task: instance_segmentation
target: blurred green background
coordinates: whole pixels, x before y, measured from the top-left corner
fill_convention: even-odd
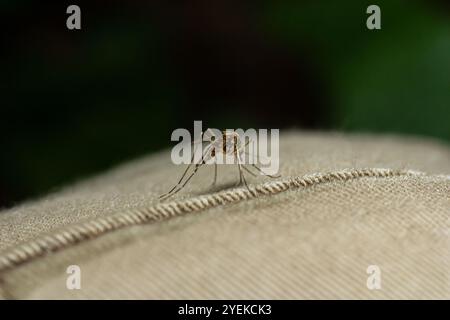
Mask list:
[[[205,127],[230,128],[287,128],[413,134],[450,141],[450,7],[447,1],[301,1],[293,2],[269,0],[250,2],[224,0],[210,1],[88,1],[50,3],[19,0],[1,3],[2,43],[0,66],[1,106],[0,208],[55,190],[61,186],[109,168],[121,162],[168,147],[172,130],[181,127],[192,129],[193,120],[203,120]],[[70,31],[66,28],[66,9],[69,4],[79,4],[82,14],[82,30]],[[381,7],[381,30],[368,30],[366,9],[371,3]]]

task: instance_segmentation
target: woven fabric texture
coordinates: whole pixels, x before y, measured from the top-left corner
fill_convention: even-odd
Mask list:
[[[182,169],[171,164],[168,151],[124,165],[105,174],[43,198],[0,213],[0,295],[4,298],[98,298],[102,299],[117,298],[240,298],[244,299],[373,298],[450,298],[450,239],[450,151],[447,146],[428,140],[387,136],[379,137],[358,135],[320,134],[292,132],[281,136],[281,178],[276,182],[264,177],[250,178],[252,193],[242,188],[229,187],[238,180],[237,169],[229,165],[219,170],[219,186],[211,190],[212,169],[206,168],[197,175],[189,186],[166,203],[160,204],[156,196],[166,191],[176,182]],[[68,290],[66,286],[68,265],[77,265],[81,267],[82,290]],[[381,272],[381,289],[369,290],[366,284],[369,265],[377,265]]]

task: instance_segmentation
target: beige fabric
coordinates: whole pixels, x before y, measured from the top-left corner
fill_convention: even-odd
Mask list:
[[[191,186],[178,194],[174,200],[186,199],[176,206],[159,206],[156,196],[171,187],[182,170],[170,164],[169,153],[163,153],[128,164],[104,175],[40,200],[28,203],[0,214],[0,294],[7,298],[391,298],[449,298],[450,278],[449,274],[450,152],[446,146],[425,140],[392,137],[350,136],[293,132],[282,136],[280,159],[284,184],[262,184],[266,178],[250,179],[260,192],[255,199],[239,188],[218,193],[231,199],[228,204],[198,195],[208,193],[212,177],[209,167],[193,179]],[[102,221],[108,216],[120,221],[119,216],[125,222],[114,230],[100,226],[96,230],[107,230],[97,237],[85,236],[80,244],[63,239],[55,244],[55,239],[41,240],[51,234],[56,239],[75,226]],[[82,290],[67,290],[65,269],[72,264],[80,265],[82,272]],[[367,266],[377,264],[382,270],[382,290],[367,290]],[[226,186],[237,179],[236,168],[227,167],[219,170],[219,180]],[[39,248],[56,248],[55,253],[46,255],[36,254]],[[123,217],[135,208],[145,208],[128,221]],[[200,199],[180,215],[174,214],[193,199]],[[291,183],[288,177],[300,177]],[[375,168],[364,172],[360,168]]]

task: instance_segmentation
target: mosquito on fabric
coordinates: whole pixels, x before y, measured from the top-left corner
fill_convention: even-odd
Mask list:
[[[194,148],[196,144],[200,144],[204,143],[204,137],[209,135],[209,140],[203,150],[201,156],[197,161],[194,161],[195,157],[195,148],[192,154],[191,161],[177,183],[166,193],[158,197],[162,200],[166,199],[174,195],[184,188],[191,179],[198,171],[198,169],[204,165],[213,163],[215,167],[213,185],[215,185],[217,180],[217,171],[218,157],[231,157],[237,165],[239,173],[239,185],[244,184],[246,188],[250,191],[244,173],[244,171],[253,176],[257,175],[248,168],[247,165],[261,174],[273,178],[279,178],[281,175],[271,175],[267,174],[259,167],[256,164],[252,163],[247,164],[242,161],[244,154],[248,155],[245,149],[250,142],[250,140],[245,143],[242,142],[238,133],[234,132],[222,131],[220,136],[218,137],[209,129],[202,133],[200,141],[193,142]],[[191,170],[190,174],[187,173]]]

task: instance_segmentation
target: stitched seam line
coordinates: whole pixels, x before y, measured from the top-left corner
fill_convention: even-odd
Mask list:
[[[0,255],[0,273],[21,265],[34,259],[64,249],[81,242],[96,238],[113,231],[132,226],[166,220],[170,218],[215,207],[221,205],[229,204],[268,195],[275,195],[288,190],[310,187],[317,184],[338,181],[345,181],[357,178],[368,177],[390,177],[408,175],[424,175],[424,173],[406,170],[396,170],[375,168],[367,169],[349,169],[336,172],[309,175],[270,182],[250,187],[250,191],[244,188],[222,191],[208,195],[200,196],[185,200],[180,200],[148,207],[132,209],[105,217],[96,218],[83,223],[68,226],[58,230],[51,234],[46,234],[3,251]]]

